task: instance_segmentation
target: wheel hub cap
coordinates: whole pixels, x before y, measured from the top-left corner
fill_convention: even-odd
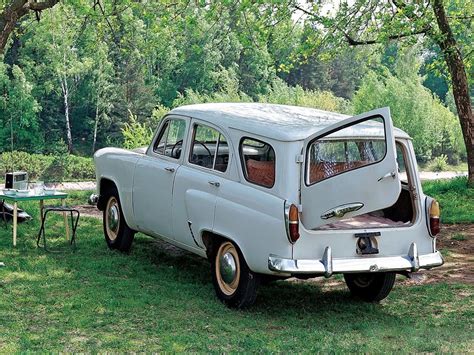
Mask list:
[[[118,206],[115,204],[114,204],[109,208],[108,213],[108,219],[109,229],[113,232],[117,232],[118,227],[119,223],[119,213]]]
[[[236,267],[236,263],[234,257],[230,252],[225,252],[220,258],[220,272],[222,279],[225,283],[230,284],[234,281],[236,274],[237,269]]]

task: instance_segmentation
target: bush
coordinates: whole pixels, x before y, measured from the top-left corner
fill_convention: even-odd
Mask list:
[[[68,153],[52,155],[30,154],[25,152],[17,151],[0,154],[0,173],[2,178],[6,172],[15,171],[24,171],[28,172],[30,181],[36,180],[53,181],[57,182],[67,180],[91,180],[95,179],[95,167],[92,158],[82,157],[66,154]]]
[[[153,130],[145,123],[141,123],[137,120],[137,116],[130,112],[129,111],[130,119],[130,123],[125,123],[124,128],[122,128],[122,133],[124,140],[123,147],[127,149],[131,149],[149,145],[153,137]]]
[[[435,172],[445,171],[447,169],[448,165],[448,157],[445,155],[443,154],[439,156],[434,158],[429,165],[430,165],[430,170],[434,171]]]

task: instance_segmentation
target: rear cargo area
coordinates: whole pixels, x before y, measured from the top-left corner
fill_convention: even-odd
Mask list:
[[[333,230],[379,228],[388,228],[410,226],[415,217],[414,213],[412,200],[408,185],[402,183],[402,189],[399,197],[395,204],[387,208],[380,210],[346,219],[342,219],[338,221],[321,226],[316,230]]]

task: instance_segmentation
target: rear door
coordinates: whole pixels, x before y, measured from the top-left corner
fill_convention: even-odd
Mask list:
[[[326,224],[389,207],[395,203],[400,193],[401,186],[397,172],[396,151],[393,129],[389,108],[382,108],[343,120],[330,126],[305,140],[303,152],[305,158],[302,165],[301,184],[301,217],[303,225],[308,229],[314,229]]]

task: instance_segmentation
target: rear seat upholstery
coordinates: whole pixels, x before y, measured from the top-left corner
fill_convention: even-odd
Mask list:
[[[310,182],[314,183],[346,171],[370,164],[372,162],[366,161],[354,161],[352,162],[322,162],[315,164],[311,164],[310,169]],[[275,178],[275,161],[260,161],[249,159],[246,163],[248,180],[253,183],[264,186],[269,187],[273,186]]]
[[[275,161],[259,161],[250,159],[246,161],[247,175],[247,179],[251,182],[260,185],[268,187],[272,187],[274,183],[275,179]]]
[[[310,164],[310,183],[314,183],[325,179],[343,172],[354,169],[358,167],[370,164],[372,162],[366,161],[340,162],[331,162],[327,161],[325,162],[321,162],[314,164]]]

